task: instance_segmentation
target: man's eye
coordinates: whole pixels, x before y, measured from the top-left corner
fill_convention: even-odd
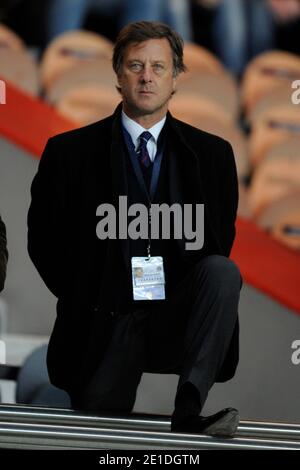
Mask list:
[[[162,64],[154,64],[154,69],[157,70],[163,70],[163,68],[164,68]]]
[[[130,65],[130,69],[133,70],[140,70],[142,66],[140,65],[142,64],[134,63]]]

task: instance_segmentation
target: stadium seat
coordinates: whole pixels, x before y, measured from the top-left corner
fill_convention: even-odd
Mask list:
[[[223,65],[219,59],[213,54],[209,51],[203,47],[197,44],[190,42],[186,42],[184,46],[184,62],[187,67],[188,71],[193,72],[203,72],[205,71],[217,74],[221,74],[224,73],[225,69]]]
[[[96,121],[112,114],[115,108],[121,99],[117,91],[97,84],[83,84],[72,88],[59,99],[56,104],[56,108],[63,116],[76,122],[81,125],[85,125]]]
[[[297,139],[291,139],[282,142],[270,150],[261,164],[256,168],[252,178],[249,190],[249,203],[251,212],[256,220],[265,208],[289,194],[300,190],[300,156],[299,147],[300,141]]]
[[[291,83],[289,82],[277,87],[264,95],[264,97],[259,100],[254,106],[249,114],[248,122],[250,126],[255,124],[268,109],[272,109],[273,107],[284,106],[291,103],[291,93],[292,95]]]
[[[239,195],[238,212],[238,216],[243,218],[246,219],[251,219],[251,213],[249,205],[248,194],[248,190],[246,186],[240,182],[239,187]]]
[[[84,85],[100,85],[108,87],[111,91],[116,91],[115,86],[117,84],[117,80],[111,66],[111,62],[106,58],[98,58],[97,61],[76,65],[62,74],[48,89],[47,93],[45,96],[46,101],[52,104],[54,104],[63,97],[65,93],[70,91],[72,88]]]
[[[252,122],[251,133],[249,139],[249,144],[250,158],[252,166],[255,167],[261,163],[268,151],[281,142],[290,138],[294,138],[299,139],[299,145],[300,143],[300,115],[299,108],[290,101],[285,100],[281,101],[280,100],[262,110],[261,111]]]
[[[239,100],[237,84],[230,74],[224,73],[220,75],[217,75],[210,72],[195,72],[191,73],[187,73],[183,80],[179,79],[178,88],[178,92],[174,95],[173,100],[169,103],[172,105],[179,98],[186,96],[199,97],[211,102],[213,106],[216,104],[223,109],[223,118],[227,115],[226,122],[233,124],[237,120],[239,112]]]
[[[246,115],[249,115],[256,103],[272,90],[285,84],[291,86],[292,81],[299,79],[300,75],[300,57],[291,53],[283,51],[269,51],[261,54],[254,58],[247,66],[243,76],[241,87],[241,102]]]
[[[0,23],[0,49],[5,48],[17,51],[22,51],[26,49],[25,43],[23,41],[18,35],[9,28],[3,24]]]
[[[38,67],[32,56],[25,50],[16,50],[8,48],[0,48],[0,77],[10,82],[21,90],[27,93],[35,96],[39,94],[40,89]]]
[[[112,55],[113,45],[109,40],[96,33],[84,31],[73,31],[64,33],[56,38],[49,44],[44,53],[40,65],[42,85],[47,92],[56,79],[60,77],[62,74],[76,65],[86,63],[93,62],[103,58],[111,59]]]
[[[203,95],[196,96],[192,95],[187,95],[179,91],[172,99],[169,106],[170,112],[179,119],[188,120],[188,122],[195,121],[204,117],[209,117],[216,121],[219,121],[221,126],[225,124],[229,126],[233,126],[232,118],[224,108],[218,102],[210,100],[210,98]]]
[[[270,234],[278,240],[290,248],[297,250],[300,250],[300,191],[290,194],[289,194],[272,203],[262,211],[257,219],[257,222],[260,226],[269,231]]]

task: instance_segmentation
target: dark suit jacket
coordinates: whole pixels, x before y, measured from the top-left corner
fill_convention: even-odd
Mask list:
[[[121,103],[112,116],[88,126],[52,137],[47,143],[31,188],[32,200],[28,215],[28,252],[42,278],[52,293],[58,297],[57,316],[48,351],[48,367],[50,378],[54,385],[70,391],[80,387],[82,379],[80,372],[94,355],[101,357],[107,336],[105,332],[109,318],[107,312],[99,310],[99,293],[105,284],[105,267],[109,259],[112,247],[110,240],[99,240],[96,236],[96,208],[102,203],[117,204],[119,195],[126,195],[126,187],[120,157],[124,145],[120,125]],[[235,223],[238,199],[238,188],[236,170],[232,148],[228,142],[175,119],[168,113],[166,123],[166,134],[177,155],[170,168],[171,178],[170,196],[171,202],[192,203],[204,203],[211,234],[210,246],[213,253],[229,256],[235,235]],[[220,382],[233,376],[238,360],[238,323],[220,378]],[[199,251],[184,251],[184,240],[178,240],[183,256],[190,263],[196,262],[200,255]],[[89,343],[90,331],[99,332],[98,340],[93,347]],[[122,247],[125,262],[129,262],[127,255],[127,243],[123,240]]]
[[[6,228],[0,216],[0,291],[2,291],[4,287],[4,284],[6,276],[6,268],[8,257],[7,247],[6,242]]]

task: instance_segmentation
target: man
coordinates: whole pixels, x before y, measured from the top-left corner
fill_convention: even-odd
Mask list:
[[[69,392],[74,408],[96,411],[131,411],[134,405],[136,391],[143,372],[174,373],[180,375],[171,427],[173,431],[202,432],[219,435],[234,435],[238,421],[238,411],[230,408],[209,417],[199,416],[210,388],[216,381],[225,381],[233,376],[238,362],[238,318],[237,313],[241,279],[238,268],[228,259],[234,238],[238,194],[236,170],[231,146],[228,142],[174,119],[168,111],[168,102],[175,91],[178,74],[184,70],[182,39],[165,24],[151,22],[132,23],[120,32],[114,48],[113,63],[123,101],[112,116],[96,123],[52,138],[48,141],[32,186],[32,200],[28,216],[28,247],[30,256],[49,289],[58,297],[57,317],[48,348],[47,364],[51,383]],[[201,249],[187,250],[184,237],[149,239],[134,237],[98,236],[100,208],[118,207],[120,196],[127,196],[131,212],[137,203],[150,208],[155,204],[204,205],[204,244]],[[149,286],[142,273],[150,266],[156,266],[159,278],[158,285]],[[141,273],[143,279],[132,279],[132,273]],[[125,218],[121,208],[119,216]]]
[[[6,268],[8,256],[7,248],[6,235],[6,228],[0,216],[0,292],[3,290],[6,276]]]

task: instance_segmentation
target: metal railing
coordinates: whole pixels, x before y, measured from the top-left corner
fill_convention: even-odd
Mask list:
[[[244,421],[240,422],[236,436],[229,439],[222,439],[209,436],[183,433],[170,433],[170,417],[133,413],[129,416],[115,415],[104,415],[98,416],[81,413],[72,410],[14,405],[0,405],[0,447],[12,448],[77,449],[188,449],[276,449],[284,450],[300,449],[300,425],[294,424],[264,422]]]

